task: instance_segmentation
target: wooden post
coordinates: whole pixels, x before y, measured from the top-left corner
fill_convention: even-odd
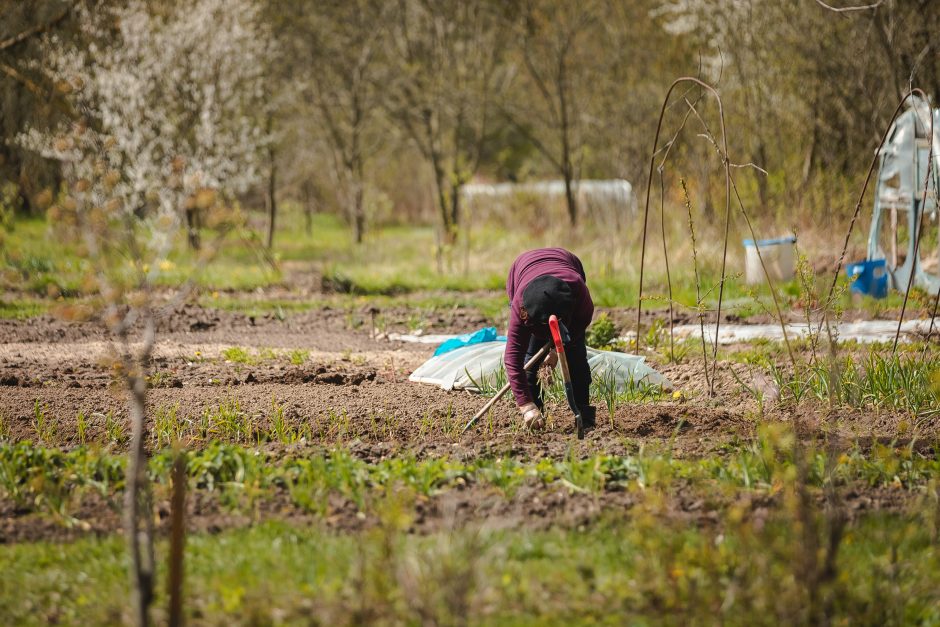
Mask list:
[[[167,588],[169,596],[168,624],[172,627],[177,627],[183,624],[182,598],[184,570],[186,487],[187,480],[185,451],[178,451],[172,469],[172,476],[170,550]]]

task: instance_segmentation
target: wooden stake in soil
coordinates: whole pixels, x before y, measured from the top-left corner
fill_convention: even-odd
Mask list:
[[[186,464],[186,451],[180,451],[175,458],[172,471],[171,520],[169,568],[167,585],[169,598],[168,624],[172,627],[177,627],[183,624],[182,597],[184,571],[185,527],[185,505],[187,483]]]

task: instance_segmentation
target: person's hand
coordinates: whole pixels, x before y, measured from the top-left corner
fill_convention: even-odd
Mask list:
[[[544,426],[544,419],[540,410],[534,403],[529,403],[519,407],[519,410],[522,415],[523,426],[530,430],[541,430]]]
[[[542,365],[550,369],[554,368],[558,362],[558,355],[555,349],[552,349],[543,361]]]

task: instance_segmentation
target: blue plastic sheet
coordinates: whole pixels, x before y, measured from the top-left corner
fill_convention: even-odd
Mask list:
[[[496,327],[486,327],[471,333],[464,334],[447,340],[437,347],[433,356],[438,356],[456,349],[475,344],[498,341],[506,341],[506,336],[499,336]]]

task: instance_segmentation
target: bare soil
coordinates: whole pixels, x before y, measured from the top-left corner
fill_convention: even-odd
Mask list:
[[[598,426],[580,443],[573,436],[573,422],[565,407],[550,407],[548,429],[538,435],[520,430],[513,402],[504,398],[476,428],[461,436],[460,429],[485,401],[479,396],[408,382],[407,375],[433,353],[433,346],[376,339],[367,310],[352,324],[347,310],[327,309],[276,317],[253,318],[242,314],[186,305],[160,319],[148,411],[151,427],[158,413],[174,410],[181,421],[191,425],[224,404],[249,417],[250,431],[240,443],[258,446],[278,409],[289,428],[305,434],[303,447],[343,445],[363,459],[373,461],[397,455],[470,459],[482,456],[512,456],[527,460],[635,452],[639,447],[668,449],[679,458],[719,454],[728,443],[753,437],[760,409],[741,383],[767,385],[745,366],[722,363],[717,374],[714,397],[709,397],[700,362],[658,367],[683,393],[675,400],[620,405],[612,417],[604,406],[598,409]],[[0,414],[7,441],[32,441],[67,448],[79,445],[77,417],[81,412],[89,423],[84,439],[120,451],[127,441],[107,430],[109,421],[126,426],[126,400],[107,365],[111,347],[101,326],[93,322],[67,323],[47,315],[24,321],[0,320]],[[610,491],[597,495],[578,494],[559,486],[528,485],[509,496],[479,485],[455,489],[416,504],[415,531],[431,530],[453,519],[505,526],[582,525],[606,511],[628,511],[636,498],[629,493]],[[10,501],[0,500],[0,542],[66,539],[89,533],[112,533],[120,527],[117,505],[87,496],[74,506],[76,523],[17,509]],[[856,442],[892,441],[898,432],[899,416],[844,412],[833,413],[814,407],[783,410],[772,405],[763,408],[763,420],[799,420],[804,436]],[[212,531],[276,516],[307,524],[315,518],[292,505],[286,493],[269,495],[256,507],[231,510],[214,495],[197,493],[190,499],[188,523],[193,530]],[[477,312],[455,309],[444,315],[434,314],[422,325],[431,332],[464,332],[487,322]],[[715,504],[704,504],[700,495],[679,493],[670,497],[670,511],[699,525],[715,519]],[[370,524],[352,503],[336,501],[319,521],[344,530]],[[863,486],[852,499],[857,509],[901,507],[904,498]],[[225,349],[233,345],[247,349],[251,364],[225,360]],[[747,505],[756,516],[773,503],[755,502]],[[166,503],[157,503],[157,520],[164,523]],[[404,309],[389,314],[393,320],[415,315]],[[37,430],[37,410],[49,426]],[[186,444],[199,448],[205,441],[193,437]],[[307,351],[293,360],[289,352]]]

